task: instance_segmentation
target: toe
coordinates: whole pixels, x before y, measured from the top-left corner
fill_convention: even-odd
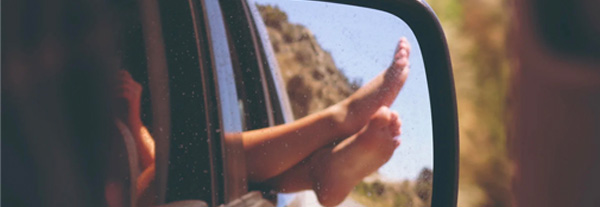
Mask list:
[[[392,66],[394,68],[398,70],[402,70],[408,67],[409,61],[410,49],[410,45],[407,40],[403,36],[398,43],[394,56],[394,60]]]
[[[398,133],[401,126],[401,121],[400,121],[398,113],[395,111],[394,110],[391,114],[391,118],[389,124],[389,131],[392,136],[397,136],[400,134]]]
[[[408,41],[404,36],[400,41],[399,41],[397,50],[396,51],[395,57],[397,60],[404,59],[408,59],[408,58],[410,55],[411,47]]]
[[[401,145],[401,139],[398,137],[394,139],[394,144],[395,148],[396,148]]]
[[[383,106],[378,109],[378,110],[372,117],[369,125],[378,128],[383,127],[389,124],[389,122],[391,118],[391,113],[388,107],[384,106]]]
[[[401,129],[400,127],[398,128],[397,129],[393,131],[393,137],[398,137],[402,134]]]
[[[405,66],[408,66],[409,62],[409,60],[407,54],[408,54],[406,50],[402,49],[399,53],[398,58],[395,59],[394,63],[394,67],[398,69],[403,69],[408,67]]]
[[[393,123],[396,122],[396,120],[398,120],[399,115],[397,111],[392,110],[391,113],[390,118],[391,116],[390,121],[391,122]]]
[[[390,135],[391,133],[392,137],[395,137],[400,136],[401,133],[402,135],[402,131],[400,130],[400,126],[395,124],[392,126],[390,126]]]
[[[402,123],[401,119],[396,119],[394,123],[393,124],[395,130],[397,131],[401,128],[402,124]]]

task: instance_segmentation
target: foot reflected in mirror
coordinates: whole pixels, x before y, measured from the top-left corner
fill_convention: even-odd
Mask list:
[[[249,157],[258,157],[248,161],[249,180],[263,183],[280,193],[278,207],[291,204],[303,206],[323,205],[386,206],[430,206],[433,177],[433,143],[429,98],[424,66],[417,40],[411,30],[401,19],[381,11],[329,3],[259,0],[256,5],[264,21],[296,121],[287,125],[291,127],[308,128],[306,132],[297,133],[299,141],[290,138],[280,143],[271,141],[271,145],[280,146],[281,151],[252,148],[259,145],[266,146],[264,141],[250,142],[246,140],[260,140],[253,137],[256,131],[244,132],[244,143]],[[390,131],[396,138],[371,134],[377,129],[381,132],[394,127],[402,128]],[[305,127],[314,122],[328,129]],[[299,154],[295,158],[284,157],[282,153]],[[386,83],[386,73],[393,74],[391,80]],[[315,192],[289,193],[309,189]],[[329,116],[333,117],[330,122],[320,120]],[[385,124],[388,118],[399,121]],[[389,71],[401,71],[399,76]],[[395,66],[405,70],[393,70]]]

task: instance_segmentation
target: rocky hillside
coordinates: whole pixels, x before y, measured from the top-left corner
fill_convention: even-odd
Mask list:
[[[360,85],[359,81],[349,81],[342,71],[336,66],[329,52],[325,51],[316,40],[314,35],[304,26],[288,22],[287,15],[276,7],[259,5],[258,7],[265,23],[278,61],[290,100],[295,118],[300,118],[312,113],[319,111],[344,99],[354,92]]]

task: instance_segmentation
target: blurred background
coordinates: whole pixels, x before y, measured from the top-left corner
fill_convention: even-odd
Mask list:
[[[511,206],[510,189],[511,172],[513,168],[507,154],[507,141],[506,126],[509,103],[507,92],[508,91],[510,70],[507,52],[508,47],[507,37],[510,12],[509,1],[503,0],[429,0],[427,1],[436,13],[445,32],[450,52],[454,75],[458,110],[460,138],[460,153],[458,207],[498,207]]]

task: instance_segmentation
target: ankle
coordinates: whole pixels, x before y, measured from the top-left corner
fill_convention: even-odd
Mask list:
[[[342,137],[346,137],[351,135],[359,131],[361,127],[357,123],[356,116],[352,112],[351,108],[349,106],[350,104],[343,101],[331,107],[330,108],[330,119],[331,125],[336,132],[338,136]]]

